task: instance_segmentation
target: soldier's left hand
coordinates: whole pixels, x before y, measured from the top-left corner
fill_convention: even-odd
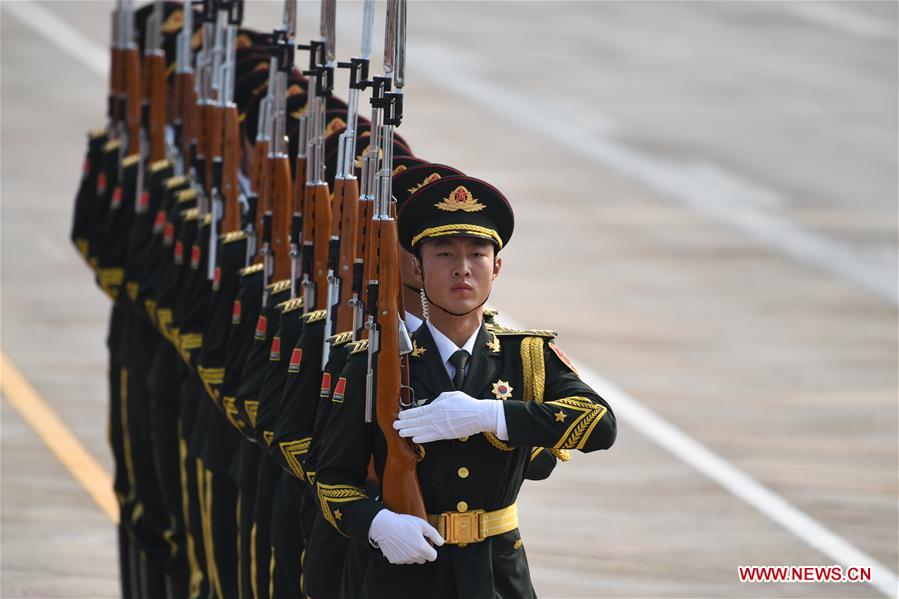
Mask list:
[[[400,412],[399,419],[394,422],[394,427],[402,437],[411,437],[415,443],[424,443],[442,440],[454,439],[483,432],[496,433],[501,419],[504,425],[504,413],[501,400],[478,400],[460,391],[443,392],[430,404]]]

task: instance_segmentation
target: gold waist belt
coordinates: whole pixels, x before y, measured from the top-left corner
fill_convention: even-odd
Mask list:
[[[513,530],[518,527],[518,517],[517,504],[513,504],[507,507],[499,510],[488,512],[481,510],[468,510],[464,512],[450,511],[428,516],[428,522],[435,527],[448,544],[462,545],[482,541],[489,537],[505,533]]]

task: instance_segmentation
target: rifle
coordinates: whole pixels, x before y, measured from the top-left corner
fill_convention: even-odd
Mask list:
[[[374,0],[364,0],[361,57],[351,58],[350,62],[340,62],[337,67],[349,69],[350,75],[346,130],[340,135],[338,145],[337,171],[335,176],[333,205],[335,212],[332,219],[329,246],[327,288],[326,318],[322,364],[326,364],[330,354],[330,338],[338,332],[352,330],[354,341],[357,335],[354,314],[354,307],[350,302],[353,292],[353,272],[357,257],[357,229],[359,225],[359,187],[355,172],[355,153],[358,122],[358,94],[369,85],[368,76],[374,13]]]
[[[400,314],[402,307],[399,265],[399,244],[391,191],[393,163],[393,129],[401,123],[403,106],[402,91],[405,81],[405,44],[406,0],[389,0],[385,33],[384,79],[387,90],[393,82],[397,92],[386,91],[377,101],[384,111],[378,143],[370,153],[381,158],[375,180],[375,193],[369,245],[372,277],[368,286],[367,327],[369,336],[366,387],[366,420],[371,421],[371,403],[375,404],[376,420],[386,440],[387,452],[382,478],[382,500],[391,510],[426,518],[424,503],[417,477],[417,452],[410,441],[399,436],[392,426],[398,416],[401,404],[408,405],[411,401],[408,374],[408,355],[411,351],[411,341]]]
[[[112,13],[110,55],[109,88],[107,99],[107,128],[111,139],[117,135],[117,127],[122,116],[120,111],[119,98],[123,85],[121,81],[121,71],[122,37],[121,24],[123,5],[123,0],[116,0],[116,6]]]
[[[194,88],[194,74],[191,61],[192,52],[193,14],[191,6],[191,0],[183,0],[183,24],[176,41],[176,70],[174,78],[174,105],[173,124],[176,173],[180,175],[186,173],[193,158],[190,151],[190,141],[195,134],[193,127],[193,107],[196,103]]]
[[[139,50],[134,38],[133,0],[126,0],[120,13],[120,31],[122,35],[121,62],[120,114],[124,119],[123,133],[122,137],[127,143],[120,146],[130,155],[138,153],[140,148],[141,108],[141,70]]]
[[[208,145],[210,156],[209,190],[211,201],[211,213],[209,242],[208,279],[214,281],[217,257],[219,221],[224,217],[227,221],[222,224],[229,231],[237,230],[239,226],[239,209],[237,191],[237,170],[239,162],[239,136],[236,107],[233,103],[237,29],[242,19],[242,0],[219,0],[215,46],[213,52],[213,67],[212,87],[217,96],[215,102],[210,98],[206,107],[209,118]],[[224,160],[226,153],[229,159],[229,170],[224,170]],[[225,195],[225,173],[227,173],[228,196]],[[230,137],[227,143],[224,136],[226,126]]]
[[[324,148],[324,137],[326,105],[333,88],[336,9],[336,0],[322,0],[320,25],[321,41],[309,46],[314,58],[316,48],[320,48],[321,62],[303,73],[310,78],[308,97],[309,106],[306,117],[307,133],[306,162],[306,185],[304,190],[303,219],[303,270],[304,312],[326,306],[327,296],[328,245],[331,226],[331,199],[325,175]]]
[[[142,111],[142,120],[150,142],[149,153],[149,158],[152,163],[166,158],[166,141],[165,137],[167,88],[165,80],[165,54],[162,48],[162,40],[161,29],[163,17],[163,7],[162,0],[155,0],[152,14],[147,20],[146,25],[144,59],[144,103]]]

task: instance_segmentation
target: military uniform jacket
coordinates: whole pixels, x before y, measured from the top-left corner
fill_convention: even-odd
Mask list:
[[[607,403],[579,378],[562,352],[552,342],[554,334],[548,331],[515,331],[483,324],[478,334],[462,390],[474,398],[503,401],[510,440],[505,442],[488,433],[424,444],[417,472],[428,514],[481,509],[490,512],[515,504],[533,448],[576,449],[585,452],[611,447],[616,435],[615,419]],[[369,547],[368,533],[372,519],[385,505],[363,492],[367,462],[373,451],[379,477],[385,460],[386,441],[377,425],[364,423],[364,389],[367,360],[364,347],[358,347],[344,370],[345,392],[342,397],[332,396],[331,418],[323,434],[318,466],[317,489],[324,517],[342,533]],[[382,597],[526,597],[534,595],[523,546],[518,529],[465,546],[447,545],[438,549],[438,559],[423,565],[393,565],[377,553],[370,562],[364,585],[364,595]],[[420,327],[413,336],[414,348],[410,361],[411,381],[416,403],[426,404],[453,386],[427,326]]]

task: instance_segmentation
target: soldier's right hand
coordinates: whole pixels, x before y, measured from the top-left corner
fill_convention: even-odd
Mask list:
[[[372,520],[369,531],[369,538],[372,544],[380,550],[391,564],[422,564],[428,561],[434,561],[437,556],[436,550],[428,541],[437,546],[441,546],[445,543],[438,531],[427,522],[415,516],[404,514],[399,514],[384,508]]]

